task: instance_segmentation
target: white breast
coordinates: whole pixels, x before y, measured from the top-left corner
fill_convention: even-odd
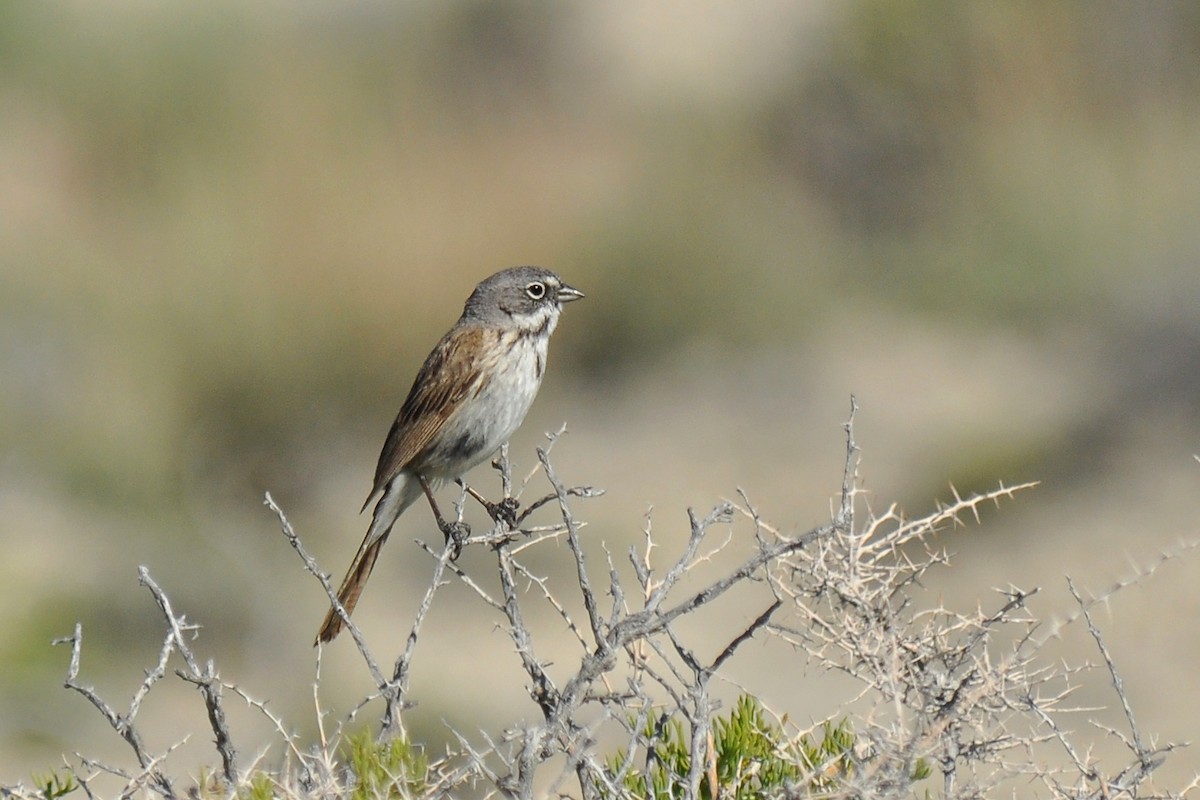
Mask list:
[[[500,360],[503,366],[482,380],[479,390],[465,401],[461,409],[450,417],[435,438],[435,443],[418,468],[424,474],[431,478],[450,479],[458,477],[474,466],[489,458],[502,444],[509,440],[523,421],[537,394],[546,362],[549,336],[521,336],[514,331],[501,337],[502,344],[508,351],[507,357]]]

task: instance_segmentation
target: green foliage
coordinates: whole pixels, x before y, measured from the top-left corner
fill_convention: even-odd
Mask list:
[[[258,772],[250,776],[246,784],[239,788],[236,796],[238,800],[273,800],[276,796],[276,781],[268,773]]]
[[[759,700],[749,695],[742,695],[728,716],[714,720],[709,764],[704,768],[699,797],[704,798],[720,797],[735,800],[756,800],[765,796],[820,796],[836,789],[840,781],[853,770],[854,733],[847,720],[824,723],[819,740],[808,734],[793,741],[787,737],[781,725],[768,718]],[[646,725],[642,735],[654,748],[645,770],[630,769],[619,784],[629,795],[657,800],[673,800],[684,797],[690,766],[690,741],[680,720],[670,719],[658,724],[652,721]],[[624,750],[607,760],[608,775],[616,777],[629,756]],[[912,771],[912,780],[922,780],[931,773],[930,765],[920,758]],[[714,773],[720,792],[714,792],[710,782]]]
[[[52,772],[44,775],[36,774],[32,775],[32,779],[44,800],[56,800],[74,791],[78,786],[73,776],[69,773]]]
[[[382,798],[403,798],[422,795],[425,788],[428,762],[422,751],[403,738],[395,738],[376,742],[367,730],[347,739],[345,749],[345,758],[356,780],[355,787],[351,796],[355,800],[378,800]]]
[[[819,742],[807,735],[790,741],[781,726],[767,717],[760,703],[753,696],[743,695],[728,716],[714,720],[711,761],[706,767],[700,785],[700,797],[717,797],[711,785],[713,773],[720,790],[719,797],[737,800],[752,800],[784,791],[794,792],[800,788],[809,793],[819,793],[834,787],[840,777],[850,771],[855,736],[846,721],[825,724]],[[645,771],[633,769],[625,773],[621,787],[634,796],[665,800],[683,797],[691,764],[689,739],[680,720],[668,720],[660,726],[649,723],[643,733],[648,741],[653,743],[653,754]],[[607,761],[609,774],[616,776],[628,756],[623,750]]]

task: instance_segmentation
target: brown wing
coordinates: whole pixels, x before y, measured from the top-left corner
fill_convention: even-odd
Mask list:
[[[443,338],[429,355],[418,373],[413,385],[390,430],[379,458],[372,491],[363,506],[363,511],[374,497],[418,456],[424,451],[437,433],[473,390],[480,376],[479,360],[476,356],[482,343],[483,329],[455,327]]]

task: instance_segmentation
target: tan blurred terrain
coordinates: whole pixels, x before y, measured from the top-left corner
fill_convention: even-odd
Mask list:
[[[56,766],[64,753],[127,757],[95,711],[61,687],[69,653],[48,643],[83,622],[83,677],[116,703],[134,690],[161,644],[160,620],[135,571],[143,563],[189,618],[204,625],[197,651],[300,730],[314,730],[312,637],[326,605],[260,502],[269,489],[327,571],[341,574],[367,524],[358,514],[383,438],[419,364],[479,278],[508,265],[551,266],[589,296],[564,312],[542,395],[511,449],[526,470],[543,432],[569,424],[554,461],[564,480],[609,490],[578,509],[592,537],[619,552],[638,539],[648,510],[666,545],[686,534],[686,506],[704,509],[743,488],[768,520],[787,528],[822,523],[841,481],[843,423],[855,394],[866,484],[877,500],[921,513],[949,494],[1038,479],[1042,485],[947,541],[958,557],[926,590],[965,607],[992,602],[995,586],[1044,587],[1038,606],[1051,618],[1071,611],[1064,575],[1098,592],[1200,531],[1200,136],[1200,7],[1186,3],[763,3],[644,8],[641,4],[279,4],[13,3],[0,8],[0,654],[0,785]],[[1193,553],[1116,596],[1101,620],[1143,730],[1171,740],[1199,740],[1200,562]],[[460,586],[436,605],[413,680],[415,736],[431,741],[534,714],[508,643]],[[386,661],[400,647],[430,566],[410,540],[438,535],[421,509],[401,520],[356,616]],[[799,720],[833,713],[828,677],[776,670],[766,646],[740,654],[732,673]],[[181,763],[211,761],[202,707],[191,688],[167,682],[146,701],[142,730],[165,745],[193,732]],[[340,717],[370,688],[359,657],[342,641],[325,653],[322,704]],[[1185,750],[1160,773],[1165,785],[1184,783],[1198,759]],[[259,717],[235,718],[247,748],[271,739]],[[1063,656],[1095,660],[1084,630],[1067,633]],[[1078,705],[1115,703],[1098,674]],[[487,575],[487,554],[466,554],[464,568]]]

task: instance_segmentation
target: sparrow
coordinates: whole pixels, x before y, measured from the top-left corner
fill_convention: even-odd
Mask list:
[[[545,371],[549,341],[564,304],[585,297],[582,292],[566,284],[551,270],[523,265],[501,271],[480,282],[466,301],[462,315],[426,358],[388,434],[379,457],[372,488],[362,511],[378,496],[368,530],[338,590],[338,600],[348,617],[353,612],[383,546],[398,517],[423,494],[427,496],[441,531],[450,539],[454,528],[443,520],[431,492],[447,480],[455,480],[493,454],[519,428],[536,396]],[[332,641],[344,627],[344,619],[332,605],[313,644]],[[484,502],[492,516],[497,518],[498,506]]]

